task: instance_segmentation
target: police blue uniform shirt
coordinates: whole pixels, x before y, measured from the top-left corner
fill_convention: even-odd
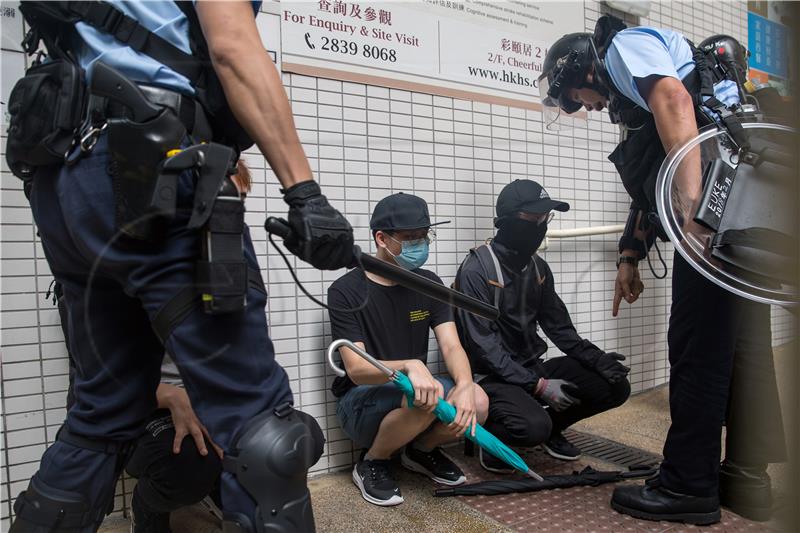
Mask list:
[[[112,36],[102,32],[83,22],[76,22],[76,29],[85,43],[78,60],[91,78],[91,67],[95,61],[100,60],[136,81],[156,85],[190,95],[194,95],[194,90],[188,79],[146,55],[138,52],[117,40]],[[191,54],[189,39],[189,21],[174,1],[141,1],[107,0],[127,15],[135,19],[145,28],[174,45],[187,54]],[[254,13],[258,11],[261,1],[252,1]]]
[[[672,77],[682,81],[695,67],[692,57],[692,51],[684,36],[672,30],[641,26],[623,30],[616,34],[608,48],[605,59],[606,70],[617,89],[625,96],[644,109],[651,111],[640,91],[636,81],[651,76]],[[738,93],[735,83],[727,79],[714,86],[715,96],[728,106],[738,102]]]

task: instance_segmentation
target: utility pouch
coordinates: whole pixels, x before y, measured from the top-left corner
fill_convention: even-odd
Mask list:
[[[75,139],[84,115],[87,92],[83,70],[74,63],[64,60],[55,60],[35,65],[28,69],[24,77],[17,81],[9,97],[8,106],[10,121],[6,151],[6,157],[10,170],[20,179],[31,180],[37,167],[62,164]]]
[[[248,270],[243,251],[244,213],[244,206],[236,188],[228,176],[225,181],[212,207],[211,215],[202,230],[203,247],[201,260],[196,265],[196,273],[197,285],[201,295],[204,311],[210,314],[219,314],[240,311],[245,308],[248,285]]]
[[[136,240],[155,241],[162,237],[169,219],[174,216],[175,186],[171,187],[170,191],[160,190],[155,194],[161,166],[168,152],[179,147],[186,135],[186,129],[174,112],[168,108],[164,108],[153,118],[145,122],[135,122],[127,118],[107,118],[107,129],[109,149],[113,162],[111,169],[117,228],[124,234]],[[172,210],[158,208],[157,203],[163,200],[163,194],[171,194]]]
[[[244,310],[249,282],[256,284],[260,279],[260,275],[250,279],[244,255],[244,205],[230,176],[234,171],[237,155],[233,148],[216,143],[194,145],[179,151],[164,161],[153,201],[161,212],[169,212],[169,203],[158,201],[164,197],[168,197],[180,172],[193,168],[197,173],[193,210],[186,228],[201,231],[201,259],[195,264],[195,291],[200,294],[204,311],[210,314],[230,313]]]

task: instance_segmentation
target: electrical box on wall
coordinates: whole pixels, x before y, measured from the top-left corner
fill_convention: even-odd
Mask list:
[[[648,1],[611,0],[607,0],[606,3],[611,8],[636,16],[645,16],[649,14],[652,2]]]

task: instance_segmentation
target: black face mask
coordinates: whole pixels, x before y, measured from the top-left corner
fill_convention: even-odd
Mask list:
[[[527,263],[531,255],[538,249],[545,237],[547,230],[547,223],[538,224],[535,222],[528,221],[517,218],[512,218],[504,221],[498,230],[494,240],[516,251],[520,254],[520,259]]]

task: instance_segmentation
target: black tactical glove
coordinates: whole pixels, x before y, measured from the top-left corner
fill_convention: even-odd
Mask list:
[[[620,383],[630,372],[630,368],[619,363],[627,358],[623,355],[615,352],[608,352],[600,355],[595,364],[595,370],[607,381],[612,384]]]
[[[352,264],[354,243],[352,227],[339,211],[331,206],[315,181],[310,180],[298,183],[285,190],[280,190],[284,195],[284,201],[289,205],[288,222],[293,232],[292,236],[284,242],[287,248],[296,256],[321,270],[335,270]]]
[[[572,396],[578,390],[576,385],[568,381],[560,379],[549,379],[541,378],[541,381],[537,387],[536,396],[538,397],[556,411],[562,411],[581,403],[580,400]]]

